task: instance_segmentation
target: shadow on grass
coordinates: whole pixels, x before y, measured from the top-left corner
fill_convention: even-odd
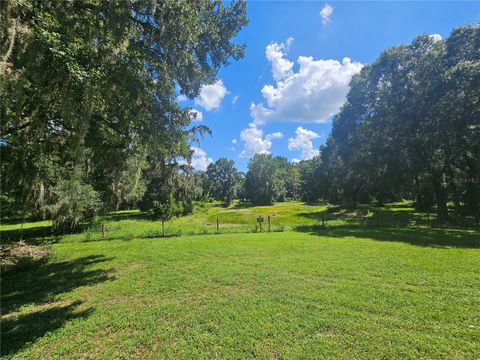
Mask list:
[[[134,220],[144,220],[149,221],[158,220],[158,216],[156,218],[152,212],[144,212],[140,211],[138,212],[121,212],[115,213],[115,212],[107,214],[103,216],[102,215],[103,220],[110,221]]]
[[[60,328],[69,321],[76,319],[83,319],[88,317],[93,309],[89,309],[78,311],[77,308],[82,303],[78,301],[66,306],[56,307],[45,310],[20,315],[17,317],[2,319],[1,330],[1,340],[2,344],[1,355],[3,356],[12,355],[16,353],[26,345],[31,343],[40,338],[45,334]]]
[[[96,284],[113,279],[109,274],[112,269],[90,269],[91,266],[110,260],[104,256],[89,256],[69,261],[54,263],[37,263],[33,261],[27,266],[18,267],[14,265],[2,271],[1,276],[2,280],[1,309],[2,316],[1,331],[2,356],[16,353],[25,345],[41,337],[49,331],[60,328],[70,320],[78,318],[85,318],[90,314],[91,309],[79,311],[80,302],[74,302],[67,306],[54,306],[58,296],[71,291],[78,287]],[[14,314],[21,308],[28,305],[45,306],[49,309],[23,314]]]
[[[401,242],[423,247],[436,247],[445,248],[449,247],[464,248],[480,248],[480,232],[463,230],[451,229],[420,228],[416,227],[405,228],[393,227],[368,228],[357,226],[338,226],[322,228],[320,225],[302,225],[295,228],[296,231],[303,232],[307,232],[311,234],[322,236],[343,238],[344,237],[352,237],[376,240],[377,241]]]
[[[0,243],[4,245],[23,240],[30,244],[34,245],[38,245],[47,240],[54,240],[65,235],[70,234],[76,234],[84,232],[84,231],[92,226],[89,224],[80,224],[75,227],[77,228],[66,231],[60,233],[52,231],[51,225],[38,226],[25,228],[20,228],[0,231]]]
[[[45,225],[46,226],[29,227],[31,228],[4,230],[0,231],[1,244],[7,244],[18,241],[23,240],[28,242],[32,244],[38,244],[47,239],[53,236],[51,226]]]
[[[326,222],[339,220],[351,225],[378,226],[388,227],[395,226],[416,226],[420,225],[425,226],[439,226],[436,223],[436,215],[433,213],[421,213],[412,208],[408,208],[404,205],[390,205],[382,207],[376,207],[369,205],[356,206],[358,207],[338,206],[329,207],[326,211],[310,212],[302,212],[297,215],[320,222],[322,219]],[[467,228],[475,230],[478,229],[474,217],[462,217],[451,214],[448,227],[453,228],[457,228],[461,230]],[[394,210],[398,208],[402,208],[399,210]]]
[[[233,205],[229,207],[229,210],[235,210],[248,208],[257,206],[249,202],[243,201],[241,202],[237,202],[233,204]]]

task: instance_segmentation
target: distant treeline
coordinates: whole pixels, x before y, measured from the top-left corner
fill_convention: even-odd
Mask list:
[[[190,127],[190,109],[181,109],[175,101],[178,92],[194,99],[202,85],[212,83],[221,66],[244,56],[244,46],[230,42],[247,22],[245,1],[226,4],[204,0],[187,2],[53,2],[26,0],[2,2],[1,17],[0,75],[1,151],[1,217],[16,216],[51,217],[58,229],[72,227],[100,212],[135,207],[151,211],[164,218],[191,212],[195,200],[217,199],[229,204],[235,198],[261,205],[289,199],[301,199],[308,202],[327,201],[333,203],[384,202],[402,199],[413,199],[419,209],[437,211],[440,223],[448,220],[449,203],[457,214],[478,217],[480,197],[480,25],[471,25],[456,29],[444,40],[425,35],[417,37],[412,43],[385,50],[376,61],[353,78],[346,103],[333,120],[332,132],[317,158],[292,164],[285,158],[260,153],[251,159],[246,173],[237,172],[233,161],[223,158],[210,165],[205,172],[194,171],[188,162],[192,155],[190,144],[211,130],[204,126]]]

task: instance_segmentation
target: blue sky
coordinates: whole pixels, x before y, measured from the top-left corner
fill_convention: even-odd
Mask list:
[[[213,136],[205,138],[196,148],[193,165],[201,170],[211,161],[223,156],[234,160],[238,169],[245,170],[250,156],[257,152],[269,152],[275,155],[286,156],[289,160],[309,158],[316,154],[320,145],[325,142],[331,128],[330,117],[343,102],[351,76],[360,70],[363,65],[373,62],[385,48],[411,42],[414,37],[421,34],[437,34],[445,39],[455,26],[480,22],[480,2],[287,2],[248,2],[249,24],[243,29],[236,40],[247,45],[245,58],[222,69],[218,77],[221,82],[205,88],[195,101],[178,99],[181,106],[190,106],[201,113],[194,124],[205,124],[213,130]]]

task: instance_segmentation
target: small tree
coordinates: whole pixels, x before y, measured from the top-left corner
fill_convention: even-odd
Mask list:
[[[165,237],[165,230],[164,225],[165,221],[169,221],[176,213],[177,207],[172,195],[173,194],[169,194],[163,201],[154,201],[154,214],[161,219],[162,227],[162,236]]]
[[[74,176],[70,179],[62,180],[53,188],[53,195],[55,200],[54,204],[49,207],[52,217],[54,230],[61,230],[74,229],[79,222],[83,220],[92,220],[96,213],[100,209],[101,205],[98,194],[91,185],[84,183],[78,176]]]

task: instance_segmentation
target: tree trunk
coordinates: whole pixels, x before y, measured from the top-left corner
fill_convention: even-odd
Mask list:
[[[446,186],[444,184],[443,177],[446,175],[442,174],[442,175],[439,179],[435,178],[433,181],[433,186],[435,193],[436,202],[437,208],[437,220],[439,224],[444,224],[448,219],[447,199],[448,195]]]

